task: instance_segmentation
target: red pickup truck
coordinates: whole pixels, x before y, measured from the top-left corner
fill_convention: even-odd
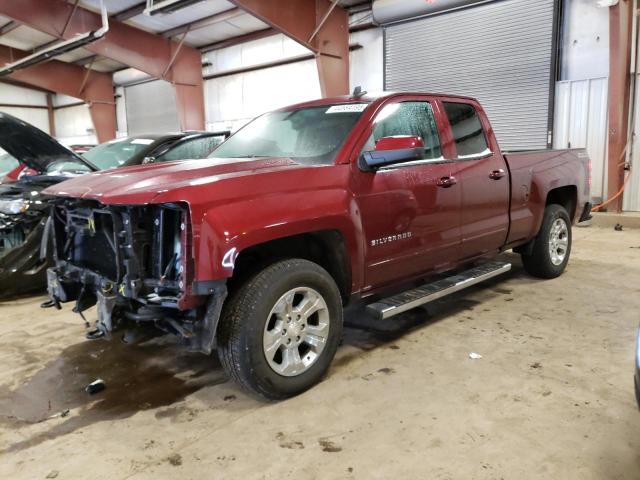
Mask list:
[[[136,327],[147,325],[178,335],[190,349],[208,354],[215,348],[227,373],[246,389],[273,400],[295,395],[316,384],[327,370],[341,340],[344,306],[353,299],[362,300],[380,321],[509,270],[510,264],[490,259],[508,248],[520,252],[526,270],[537,277],[552,278],[562,274],[570,255],[572,223],[589,218],[589,160],[584,150],[550,150],[503,154],[482,106],[472,98],[415,93],[391,93],[378,96],[354,95],[299,104],[257,117],[215,150],[210,159],[143,166],[94,173],[50,187],[45,193],[59,197],[52,211],[55,266],[48,271],[49,294],[53,303],[74,301],[78,313],[97,304],[97,323],[89,338],[108,338],[120,330],[128,340],[135,338]]]

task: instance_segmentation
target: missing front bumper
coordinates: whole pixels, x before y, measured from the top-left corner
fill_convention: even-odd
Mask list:
[[[47,272],[49,298],[56,304],[76,301],[74,312],[81,313],[95,304],[96,312],[95,328],[92,332],[92,338],[112,339],[117,332],[123,332],[123,336],[130,337],[135,330],[148,330],[151,326],[165,333],[170,333],[179,337],[188,350],[209,355],[216,348],[216,333],[223,305],[227,295],[226,281],[212,282],[208,288],[209,297],[205,305],[190,310],[182,311],[174,307],[165,307],[148,302],[143,299],[133,300],[118,293],[108,282],[89,272],[81,273],[75,270],[72,277],[65,277],[55,268],[50,268]]]

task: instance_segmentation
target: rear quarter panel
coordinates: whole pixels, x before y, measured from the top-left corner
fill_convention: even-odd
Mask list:
[[[546,150],[526,152],[505,153],[505,158],[507,162],[511,177],[511,226],[507,242],[508,247],[528,241],[536,235],[541,225],[547,198],[550,191],[557,188],[568,186],[576,186],[577,201],[573,218],[574,222],[578,219],[584,204],[589,201],[590,196],[589,175],[589,159],[585,149],[572,149],[570,150]]]

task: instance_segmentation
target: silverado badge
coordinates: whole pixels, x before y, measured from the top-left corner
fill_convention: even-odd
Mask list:
[[[384,244],[401,240],[408,239],[412,237],[412,232],[404,232],[404,233],[387,236],[377,239],[371,241],[369,246],[379,246]]]

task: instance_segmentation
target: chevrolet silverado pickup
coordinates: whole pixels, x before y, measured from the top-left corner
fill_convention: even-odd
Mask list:
[[[209,354],[216,349],[226,372],[245,389],[273,400],[295,395],[315,385],[327,371],[341,339],[344,306],[351,301],[364,302],[379,321],[391,321],[394,315],[505,272],[511,264],[491,258],[510,248],[521,254],[525,271],[540,278],[555,278],[564,271],[570,256],[572,223],[589,218],[590,162],[584,150],[554,150],[502,153],[483,107],[474,98],[415,93],[387,93],[379,96],[359,94],[304,103],[262,115],[235,133],[205,160],[140,166],[92,174],[51,187],[45,192],[58,197],[52,211],[55,266],[48,271],[49,294],[55,305],[73,300],[77,313],[97,305],[97,323],[88,338],[111,338],[118,332],[128,339],[146,325],[179,336],[187,348]]]

